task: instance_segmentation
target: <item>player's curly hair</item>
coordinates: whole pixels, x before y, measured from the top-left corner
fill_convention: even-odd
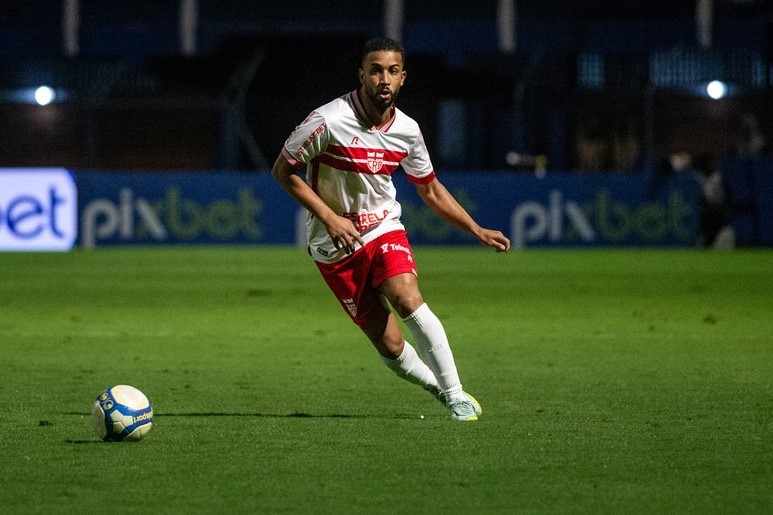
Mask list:
[[[396,40],[386,37],[380,37],[371,39],[364,44],[362,55],[362,61],[364,61],[367,55],[373,52],[380,51],[392,51],[400,53],[404,64],[405,62],[405,51],[401,44]]]

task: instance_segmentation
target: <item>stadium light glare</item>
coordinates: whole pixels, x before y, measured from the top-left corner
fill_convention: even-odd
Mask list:
[[[706,87],[706,94],[713,99],[717,100],[725,97],[728,90],[727,86],[723,81],[715,80],[708,83]]]
[[[53,102],[56,98],[56,93],[51,87],[47,86],[40,86],[35,90],[34,95],[35,102],[40,106],[45,106]]]

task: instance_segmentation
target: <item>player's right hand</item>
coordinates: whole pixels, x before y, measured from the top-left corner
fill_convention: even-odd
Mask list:
[[[336,249],[342,249],[348,254],[354,253],[356,243],[364,247],[364,241],[354,224],[350,219],[344,217],[336,216],[327,225],[327,231]]]
[[[498,252],[508,252],[510,249],[510,241],[504,234],[497,230],[483,229],[478,237],[480,242],[484,245],[492,247]]]

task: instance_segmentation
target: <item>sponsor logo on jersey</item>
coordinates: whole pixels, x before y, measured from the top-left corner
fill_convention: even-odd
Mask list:
[[[298,149],[295,153],[295,156],[300,158],[305,150],[314,140],[314,139],[326,129],[326,124],[322,123],[313,131]]]
[[[345,212],[341,214],[342,216],[351,220],[359,231],[363,231],[380,223],[388,216],[389,210],[385,209],[380,213],[365,212],[361,213]]]

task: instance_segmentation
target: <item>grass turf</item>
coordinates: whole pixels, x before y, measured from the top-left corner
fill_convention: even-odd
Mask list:
[[[455,513],[539,512],[596,513],[769,513],[773,508],[773,253],[766,251],[715,252],[642,250],[532,251],[499,255],[480,249],[416,249],[424,297],[446,325],[465,387],[483,403],[484,415],[477,423],[454,423],[430,396],[389,373],[325,287],[308,257],[298,248],[228,248],[119,249],[50,254],[0,254],[0,467],[0,504],[4,513],[264,512]],[[91,402],[105,386],[121,383],[136,385],[152,399],[156,410],[155,428],[143,442],[111,444],[96,441],[89,417]]]

